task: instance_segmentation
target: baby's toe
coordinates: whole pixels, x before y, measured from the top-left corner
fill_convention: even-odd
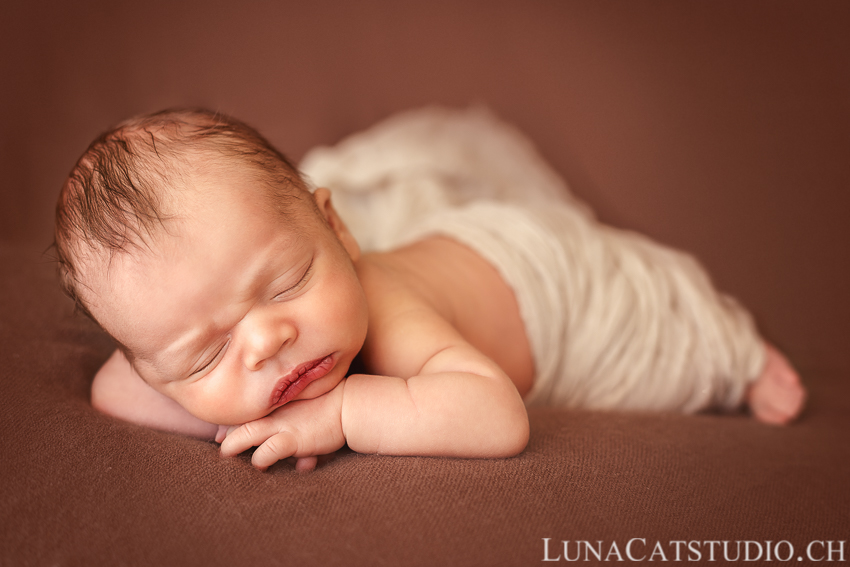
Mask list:
[[[767,345],[767,358],[764,370],[761,375],[752,386],[748,394],[748,401],[753,415],[761,421],[774,424],[785,424],[797,417],[802,410],[806,395],[805,390],[797,373],[783,354],[770,345]]]
[[[795,381],[785,390],[785,394],[781,403],[781,408],[786,414],[789,420],[796,418],[801,412],[805,403],[806,395],[805,389],[800,382],[798,377],[795,377]]]

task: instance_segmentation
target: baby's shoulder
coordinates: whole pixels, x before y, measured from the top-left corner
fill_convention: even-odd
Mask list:
[[[357,271],[369,308],[369,328],[372,335],[394,334],[402,327],[416,327],[418,322],[436,317],[446,319],[448,308],[440,303],[442,299],[429,282],[414,270],[408,269],[406,258],[390,253],[381,253],[366,255],[357,265]]]
[[[449,317],[451,311],[450,302],[445,289],[446,276],[443,272],[449,263],[449,259],[435,239],[427,239],[399,249],[383,252],[365,254],[357,263],[356,270],[371,310],[380,318],[396,318],[399,313],[414,310],[422,310],[435,311],[444,317]]]
[[[394,254],[367,254],[357,265],[357,270],[369,307],[369,320],[367,337],[362,352],[363,360],[373,373],[407,377],[416,375],[425,361],[440,349],[463,340],[450,321],[446,306],[440,305],[441,299],[427,283],[407,269],[405,260]]]

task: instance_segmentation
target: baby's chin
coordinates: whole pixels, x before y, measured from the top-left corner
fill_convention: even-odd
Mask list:
[[[271,414],[276,408],[266,408],[262,410],[255,410],[240,412],[226,411],[222,412],[208,411],[192,411],[184,407],[189,413],[199,420],[212,424],[220,426],[238,426],[247,423],[259,420]]]
[[[245,414],[245,417],[222,416],[221,419],[208,422],[218,425],[237,426],[263,419],[275,411],[271,409],[264,413],[257,413]]]

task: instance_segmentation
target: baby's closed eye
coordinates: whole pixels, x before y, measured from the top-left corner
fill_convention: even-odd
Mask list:
[[[312,273],[313,263],[312,257],[308,265],[299,281],[289,288],[281,292],[274,296],[274,299],[283,299],[293,294],[303,288]]]
[[[212,368],[215,363],[219,360],[230,343],[229,337],[228,340],[218,348],[212,356],[205,360],[200,367],[190,373],[192,377],[198,376],[207,370]]]

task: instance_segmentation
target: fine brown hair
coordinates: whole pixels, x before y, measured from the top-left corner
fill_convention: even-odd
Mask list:
[[[82,251],[113,254],[146,245],[155,230],[160,229],[167,218],[163,205],[170,193],[186,186],[189,177],[199,171],[198,162],[214,167],[218,164],[236,165],[253,175],[266,190],[274,209],[285,217],[293,199],[300,200],[307,191],[307,183],[290,161],[253,128],[227,115],[204,109],[170,109],[129,119],[100,135],[80,157],[63,186],[57,204],[53,247],[58,265],[60,284],[64,292],[75,301],[77,309],[96,321],[80,297],[79,286],[85,285],[80,276],[79,262]]]

